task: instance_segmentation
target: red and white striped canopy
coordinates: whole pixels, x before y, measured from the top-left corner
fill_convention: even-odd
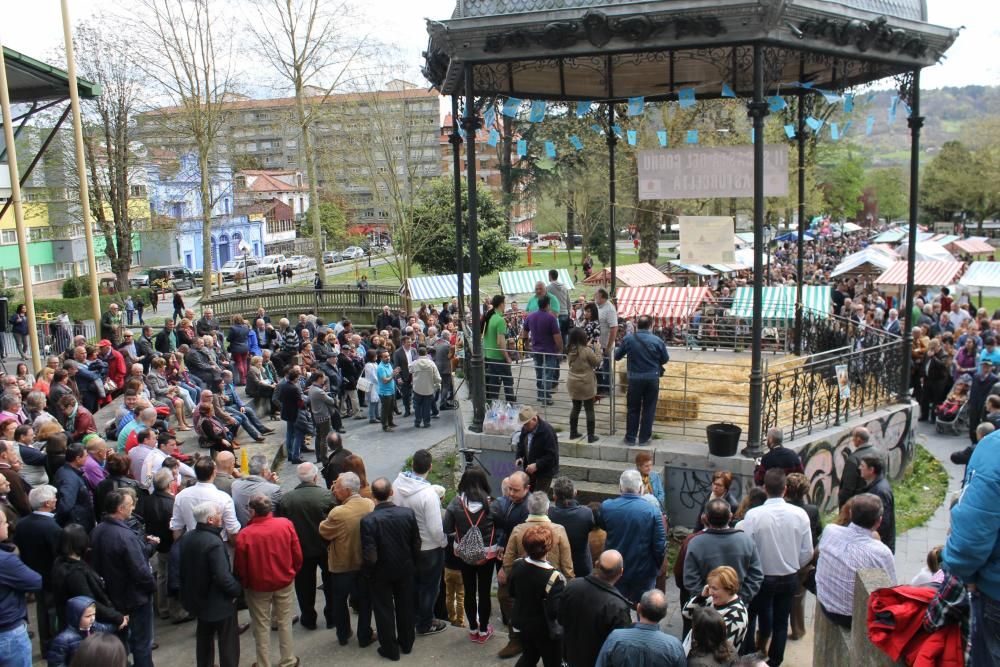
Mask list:
[[[652,316],[656,324],[663,326],[687,321],[708,297],[710,291],[710,287],[620,287],[617,292],[617,305],[619,317],[636,317],[642,315]]]
[[[951,251],[972,255],[993,254],[995,248],[986,241],[979,239],[968,238],[955,241],[948,246]]]
[[[638,263],[629,265],[618,265],[616,271],[616,280],[618,285],[636,287],[664,284],[673,282],[674,280],[649,263]],[[610,282],[610,268],[605,268],[584,280],[585,284],[605,284]]]
[[[914,285],[923,286],[941,286],[954,284],[964,267],[964,263],[960,261],[915,261]],[[875,284],[890,285],[900,285],[905,286],[907,282],[907,261],[899,261],[890,267],[875,280]]]

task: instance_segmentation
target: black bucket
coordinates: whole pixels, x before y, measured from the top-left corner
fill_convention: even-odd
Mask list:
[[[717,423],[706,426],[706,431],[709,451],[711,455],[721,457],[728,457],[736,454],[741,433],[741,427],[730,423]]]

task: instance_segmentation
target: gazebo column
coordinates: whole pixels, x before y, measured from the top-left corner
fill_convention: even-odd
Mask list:
[[[800,92],[798,96],[798,107],[797,112],[798,118],[796,136],[797,141],[798,229],[796,267],[796,299],[795,322],[795,342],[794,351],[797,356],[802,354],[803,302],[803,289],[804,267],[803,263],[805,222],[805,155],[806,133],[804,102],[805,96]]]
[[[749,401],[749,421],[746,447],[742,453],[752,459],[761,455],[761,430],[763,406],[762,339],[762,306],[764,235],[764,120],[768,113],[768,105],[764,98],[764,76],[763,47],[758,43],[753,46],[753,101],[748,104],[748,115],[752,118],[754,158],[753,166],[754,202],[754,266],[752,307],[750,394]]]
[[[609,164],[609,239],[610,271],[609,294],[614,297],[616,286],[616,152],[617,136],[614,129],[615,121],[615,113],[614,102],[608,101],[608,123],[606,139],[607,139]],[[608,76],[610,81],[610,64]]]
[[[453,153],[453,181],[455,214],[454,219],[456,239],[456,266],[459,321],[464,323],[465,319],[464,292],[464,272],[463,231],[461,185],[461,145],[463,141],[459,129],[459,112],[458,99],[457,95],[451,95],[451,108],[453,123],[449,141],[452,145]]]
[[[899,401],[908,401],[911,364],[911,332],[913,325],[914,285],[917,233],[919,183],[919,138],[924,119],[920,114],[919,101],[919,92],[920,70],[915,70],[912,74],[911,88],[909,92],[911,113],[908,122],[911,133],[909,206],[909,225],[907,261],[907,275],[904,320],[905,324],[903,334],[900,390]]]
[[[475,110],[474,65],[467,62],[464,66],[465,92],[465,114],[462,122],[466,133],[466,168],[469,243],[471,284],[470,306],[471,310],[471,347],[466,341],[466,353],[470,355],[469,372],[470,394],[473,406],[473,421],[469,428],[474,432],[482,432],[485,415],[485,388],[484,359],[480,332],[479,263],[477,206],[476,134],[479,127],[479,121]],[[464,279],[463,275],[458,274],[459,285]],[[460,187],[457,194],[460,198]]]

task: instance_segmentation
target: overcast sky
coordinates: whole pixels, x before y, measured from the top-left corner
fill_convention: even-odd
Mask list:
[[[930,22],[950,27],[966,26],[960,37],[949,51],[944,63],[924,70],[921,79],[923,88],[977,84],[1000,85],[1000,5],[999,0],[928,0]],[[425,83],[419,72],[422,50],[426,48],[427,37],[423,18],[428,17],[438,19],[449,18],[455,5],[454,0],[371,0],[363,4],[371,14],[372,33],[383,41],[394,44],[401,50],[408,70],[407,78],[417,83]],[[0,24],[0,39],[3,45],[31,56],[48,57],[63,40],[58,0],[33,0],[26,2],[3,1],[3,20]],[[70,0],[72,17],[75,22],[102,10],[109,11],[127,6],[130,0]],[[234,7],[233,0],[212,0]]]

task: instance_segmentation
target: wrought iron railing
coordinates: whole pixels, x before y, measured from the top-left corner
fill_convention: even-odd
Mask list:
[[[896,339],[866,346],[859,341],[855,347],[840,347],[804,358],[785,359],[779,364],[769,366],[764,378],[762,428],[781,427],[788,439],[840,424],[850,418],[873,412],[895,401],[902,390],[902,376],[900,370],[904,354],[903,341]]]
[[[320,290],[298,287],[282,287],[256,291],[227,293],[201,302],[202,306],[212,306],[217,317],[226,319],[237,314],[247,317],[255,313],[258,307],[263,307],[271,315],[280,314],[291,319],[302,313],[314,312],[328,319],[346,317],[370,325],[385,304],[395,311],[403,308],[403,299],[396,290],[374,287],[361,291],[354,285],[337,285]]]

